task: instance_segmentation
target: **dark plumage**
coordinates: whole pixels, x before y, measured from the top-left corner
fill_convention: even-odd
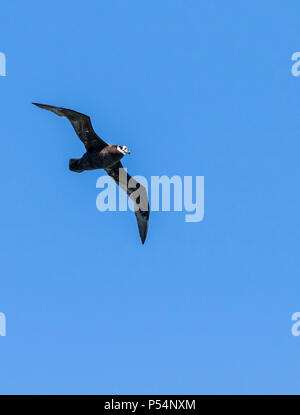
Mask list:
[[[129,175],[123,167],[120,161],[125,155],[130,153],[126,146],[112,145],[108,144],[99,137],[94,131],[89,117],[85,115],[72,110],[43,104],[33,103],[39,107],[51,111],[60,116],[68,119],[71,123],[78,136],[83,143],[86,149],[86,153],[79,159],[70,159],[69,164],[70,170],[79,173],[87,170],[104,169],[113,179],[128,195],[135,202],[132,196],[133,192],[138,189],[140,195],[137,199],[135,205],[135,213],[137,220],[140,235],[143,245],[147,235],[150,211],[146,189]]]

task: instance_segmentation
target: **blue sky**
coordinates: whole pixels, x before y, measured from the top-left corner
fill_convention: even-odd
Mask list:
[[[300,309],[299,286],[299,199],[300,79],[291,75],[291,55],[299,49],[299,2],[237,1],[156,0],[150,1],[120,0],[63,2],[55,0],[44,2],[30,0],[1,4],[0,49],[7,56],[7,77],[0,77],[1,133],[1,243],[0,310],[7,316],[7,337],[0,337],[0,394],[286,394],[299,392],[300,338],[291,336],[292,314]],[[68,107],[89,114],[98,133],[109,142],[127,145],[133,153],[123,161],[131,175],[205,176],[205,219],[199,223],[185,223],[182,212],[152,212],[147,242],[141,245],[133,212],[98,212],[96,205],[98,171],[75,174],[68,170],[68,158],[80,157],[84,149],[67,121],[32,106],[31,101]]]

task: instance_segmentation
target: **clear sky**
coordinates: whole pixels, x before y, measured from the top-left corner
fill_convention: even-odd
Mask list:
[[[7,57],[7,77],[0,77],[1,135],[1,237],[0,311],[7,317],[7,337],[0,337],[0,394],[287,394],[300,392],[300,338],[291,335],[292,313],[300,311],[299,206],[300,79],[291,75],[292,53],[300,51],[299,28],[300,1],[278,2],[271,1],[125,0],[98,1],[46,2],[29,0],[3,3],[1,7],[0,49]],[[79,157],[85,150],[67,121],[33,106],[32,101],[71,108],[90,115],[96,131],[108,142],[127,145],[133,153],[123,161],[131,175],[205,176],[205,217],[201,223],[185,223],[184,212],[155,212],[151,214],[148,238],[144,246],[140,242],[133,212],[99,212],[96,208],[98,171],[76,174],[68,170],[68,158]]]

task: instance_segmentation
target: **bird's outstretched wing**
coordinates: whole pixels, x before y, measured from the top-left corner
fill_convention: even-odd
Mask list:
[[[37,103],[32,103],[39,107],[50,111],[60,116],[68,119],[71,123],[75,131],[80,139],[83,143],[87,151],[93,150],[95,149],[101,151],[108,144],[102,140],[94,131],[90,120],[90,117],[75,111],[69,109],[48,105],[41,104]]]
[[[129,175],[120,162],[119,162],[111,167],[105,169],[108,174],[127,194],[134,202],[135,215],[136,215],[139,231],[140,236],[143,244],[144,244],[147,235],[148,229],[150,210],[148,199],[147,192],[144,186],[139,183],[133,178]],[[139,197],[135,198],[133,194],[138,188]]]

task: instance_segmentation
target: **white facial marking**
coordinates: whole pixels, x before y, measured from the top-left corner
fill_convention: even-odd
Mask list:
[[[126,152],[123,150],[124,146],[123,147],[117,146],[118,151],[120,152],[124,155],[126,155]]]

